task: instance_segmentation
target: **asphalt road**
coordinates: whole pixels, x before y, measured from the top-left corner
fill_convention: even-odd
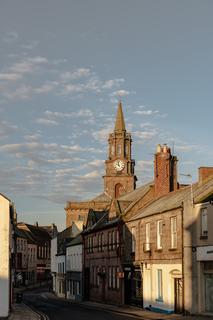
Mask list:
[[[48,316],[50,320],[66,320],[70,319],[75,320],[90,320],[88,319],[95,320],[131,320],[139,318],[128,315],[114,313],[110,311],[106,311],[89,307],[84,305],[68,302],[70,301],[64,301],[48,298],[48,299],[41,297],[42,291],[40,290],[35,291],[28,291],[24,293],[24,302],[31,306],[35,311],[39,311]]]

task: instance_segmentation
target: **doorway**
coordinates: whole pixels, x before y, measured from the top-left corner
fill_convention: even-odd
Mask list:
[[[175,313],[182,313],[183,311],[183,282],[182,278],[175,278],[174,281],[174,291],[175,303],[174,310],[175,308]]]

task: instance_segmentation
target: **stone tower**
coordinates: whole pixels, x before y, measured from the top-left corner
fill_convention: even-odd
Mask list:
[[[118,107],[115,125],[114,132],[109,134],[108,145],[109,145],[108,158],[105,162],[106,173],[104,177],[104,191],[112,197],[112,199],[115,199],[122,195],[126,193],[134,190],[136,186],[136,181],[137,179],[134,173],[135,161],[131,157],[131,147],[132,141],[130,133],[126,133],[125,124],[121,102],[119,102]]]

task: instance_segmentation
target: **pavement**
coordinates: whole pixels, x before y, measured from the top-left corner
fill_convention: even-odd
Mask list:
[[[202,320],[213,319],[211,315],[209,317],[205,315],[194,315],[186,316],[174,314],[167,314],[149,311],[138,307],[130,306],[118,306],[89,301],[77,302],[73,302],[64,298],[60,298],[56,297],[54,293],[49,292],[45,292],[40,295],[45,299],[52,299],[65,301],[71,304],[76,303],[81,304],[89,308],[97,309],[110,312],[129,315],[143,319],[148,320]],[[8,320],[36,320],[47,319],[49,318],[40,312],[36,312],[29,307],[23,303],[15,304],[13,305],[12,312]]]
[[[39,320],[43,319],[41,315],[36,312],[35,312],[29,307],[23,303],[13,303],[11,313],[8,319],[11,320]]]

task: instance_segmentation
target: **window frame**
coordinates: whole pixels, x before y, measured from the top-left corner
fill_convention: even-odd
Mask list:
[[[163,225],[163,220],[158,220],[157,223],[157,248],[158,250],[162,250],[163,246],[162,242],[162,238],[163,232],[162,233]]]

